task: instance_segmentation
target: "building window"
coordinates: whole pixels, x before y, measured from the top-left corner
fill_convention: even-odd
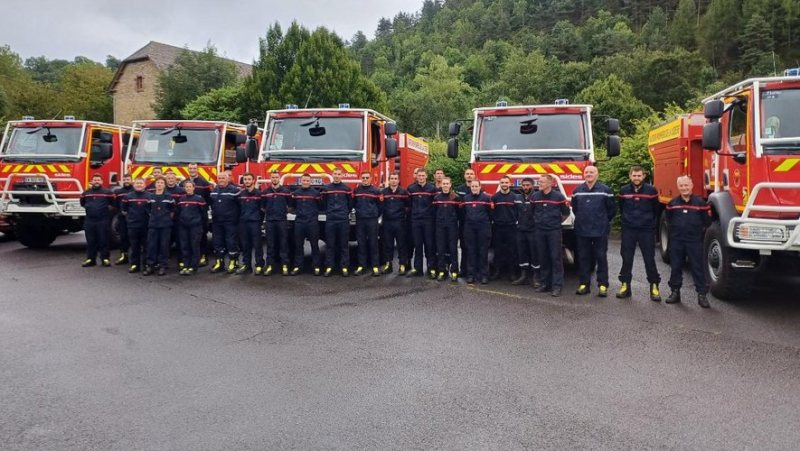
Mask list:
[[[141,76],[137,76],[135,82],[136,83],[135,87],[136,91],[138,91],[140,92],[144,90],[143,80],[143,76],[139,75]]]

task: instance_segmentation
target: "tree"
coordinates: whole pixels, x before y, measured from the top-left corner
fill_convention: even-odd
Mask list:
[[[107,55],[106,57],[105,66],[113,73],[115,73],[121,64],[121,60],[117,58],[112,55]]]
[[[669,26],[669,37],[670,41],[673,45],[682,47],[688,50],[694,50],[696,47],[697,23],[697,7],[694,0],[681,0]]]
[[[215,47],[209,43],[202,52],[193,52],[184,48],[177,56],[173,65],[168,68],[159,76],[156,94],[155,110],[159,118],[172,119],[180,117],[180,112],[189,102],[213,89],[224,87],[236,81],[236,67],[234,63],[219,57]]]
[[[44,56],[27,58],[24,65],[26,70],[34,81],[41,83],[57,84],[60,80],[61,75],[65,68],[70,65],[70,61],[60,59],[49,60]]]
[[[651,50],[666,50],[669,45],[667,17],[664,11],[660,6],[656,6],[651,11],[647,21],[641,31],[641,41]]]
[[[653,113],[651,109],[634,95],[634,87],[612,74],[605,79],[598,80],[580,92],[576,98],[577,103],[590,104],[594,106],[594,126],[595,146],[603,145],[606,137],[605,124],[608,117],[619,119],[623,134],[631,134],[635,128],[635,120]]]
[[[4,122],[10,106],[9,101],[4,89],[0,85],[0,123]]]
[[[547,43],[547,54],[552,55],[563,61],[575,61],[585,59],[587,51],[583,39],[579,31],[571,22],[564,20],[557,22],[548,36]]]
[[[698,35],[701,46],[713,67],[726,69],[730,68],[738,56],[738,52],[740,41],[741,17],[740,0],[712,0],[708,10],[702,19]]]
[[[98,63],[84,63],[69,65],[63,71],[60,82],[59,103],[65,114],[74,115],[76,118],[104,122],[113,122],[113,105],[111,97],[107,94],[106,90],[113,76],[112,72],[106,67]]]
[[[358,63],[350,59],[341,39],[333,33],[324,28],[317,28],[299,48],[294,63],[283,79],[277,96],[287,103],[306,104],[311,107],[334,107],[341,103],[350,103],[353,107],[370,108],[385,112],[387,108],[385,95],[370,81],[362,74]]]
[[[776,66],[773,62],[774,50],[774,44],[770,34],[769,25],[765,19],[759,14],[755,13],[749,19],[742,35],[742,55],[740,59],[740,68],[745,75],[763,76],[773,74]]]
[[[242,116],[241,101],[243,90],[242,84],[234,84],[225,87],[212,90],[190,102],[181,110],[181,117],[185,119],[200,120],[219,120],[237,123],[247,122],[247,118]]]

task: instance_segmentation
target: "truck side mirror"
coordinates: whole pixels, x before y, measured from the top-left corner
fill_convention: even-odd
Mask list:
[[[399,154],[398,147],[398,143],[397,139],[388,136],[385,140],[385,153],[386,159],[396,158]]]
[[[724,112],[724,105],[723,101],[719,100],[708,101],[704,106],[704,114],[705,118],[714,121],[719,120],[722,116]]]
[[[460,123],[456,122],[453,122],[449,124],[448,133],[450,137],[454,137],[459,136],[461,127]]]
[[[458,138],[449,138],[447,145],[447,156],[452,159],[456,159],[458,156],[458,151],[459,143]],[[452,126],[454,124],[451,124],[451,128]]]
[[[236,146],[246,144],[248,137],[247,135],[240,133],[235,133],[234,135],[234,139]]]
[[[608,135],[606,139],[606,143],[607,155],[609,158],[619,156],[621,151],[621,144],[620,137],[616,135]]]
[[[240,146],[236,148],[236,157],[235,159],[237,163],[246,163],[247,161],[247,153],[246,146]]]
[[[247,138],[245,146],[246,152],[246,157],[252,160],[256,160],[258,156],[258,144],[257,140],[251,138]]]
[[[247,125],[246,130],[246,135],[249,137],[255,137],[258,131],[258,126],[256,122],[251,122]]]
[[[610,135],[614,135],[618,134],[620,130],[620,126],[619,121],[618,119],[610,118],[607,122],[607,133]]]
[[[113,137],[114,137],[113,133],[106,131],[101,131],[100,134],[100,142],[103,143],[112,143],[113,141]]]
[[[397,124],[394,122],[386,122],[384,125],[384,133],[388,136],[393,136],[397,134]]]
[[[721,150],[722,144],[722,124],[719,122],[711,122],[704,125],[703,131],[702,144],[703,148],[710,151],[717,151]]]
[[[92,153],[91,154],[90,160],[95,162],[107,160],[111,158],[113,154],[113,146],[111,143],[101,142],[102,143],[92,145],[91,148]]]

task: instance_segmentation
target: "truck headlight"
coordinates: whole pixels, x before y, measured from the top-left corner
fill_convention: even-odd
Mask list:
[[[736,235],[738,239],[742,240],[759,241],[775,241],[782,242],[787,240],[788,238],[787,230],[785,226],[775,225],[743,224],[738,226]]]

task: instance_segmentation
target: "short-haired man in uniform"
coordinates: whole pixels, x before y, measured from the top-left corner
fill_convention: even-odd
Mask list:
[[[266,267],[262,275],[271,276],[277,264],[277,258],[279,255],[283,275],[288,277],[290,261],[289,251],[287,215],[291,192],[288,188],[280,184],[281,176],[278,171],[273,171],[270,175],[270,185],[262,191],[262,207],[265,213],[266,244],[267,248]]]
[[[541,267],[541,277],[542,285],[535,290],[540,293],[550,291],[552,296],[556,297],[560,296],[563,286],[564,272],[562,258],[562,223],[569,217],[570,211],[566,197],[559,191],[554,189],[555,179],[551,174],[544,174],[539,180],[539,190],[533,195],[534,211],[534,218],[536,225],[536,247],[539,254],[539,259]]]
[[[182,187],[187,194],[178,199],[176,204],[177,210],[175,221],[179,225],[181,261],[185,263],[179,274],[186,276],[195,275],[199,264],[201,240],[201,236],[204,230],[203,223],[208,221],[208,206],[203,196],[196,192],[194,183],[190,180],[186,180]]]
[[[144,179],[138,176],[133,182],[133,191],[126,196],[123,200],[121,210],[126,222],[130,244],[130,251],[129,258],[130,264],[129,273],[135,273],[141,271],[142,261],[142,256],[146,250],[146,244],[148,232],[150,211],[149,198]]]
[[[632,166],[629,173],[630,184],[621,187],[619,193],[619,207],[622,218],[621,252],[622,264],[619,276],[621,286],[616,298],[631,298],[632,269],[637,245],[641,250],[642,256],[646,270],[651,300],[657,302],[661,300],[659,289],[660,277],[655,261],[655,232],[660,205],[656,188],[649,184],[644,182],[645,172],[641,166]]]
[[[517,237],[518,259],[520,271],[520,277],[512,282],[513,285],[522,285],[527,284],[533,281],[534,288],[538,288],[540,284],[537,279],[539,275],[540,267],[535,237],[535,223],[533,211],[533,178],[526,177],[521,181],[522,194],[517,195],[515,201],[518,219],[517,226]]]
[[[294,276],[300,273],[303,265],[304,251],[304,245],[306,238],[311,246],[312,265],[315,276],[321,275],[319,241],[319,213],[323,198],[317,189],[311,187],[311,175],[306,173],[301,176],[301,188],[294,191],[290,199],[290,205],[295,211],[294,237],[295,251],[295,263],[290,275]]]
[[[99,252],[102,266],[106,267],[111,266],[109,246],[110,234],[110,215],[114,205],[114,194],[108,189],[103,186],[103,180],[101,174],[93,174],[91,181],[91,187],[82,193],[79,204],[87,211],[84,221],[84,227],[87,245],[87,259],[83,262],[82,267],[95,266],[97,257]]]
[[[184,197],[186,193],[185,191],[178,182],[177,175],[171,171],[165,174],[166,185],[165,192],[169,194],[176,205],[180,198]],[[182,258],[179,230],[179,224],[177,220],[177,215],[173,215],[173,221],[170,239],[170,244],[174,243],[177,249],[177,259],[179,268],[183,270],[184,264]]]
[[[598,296],[607,297],[609,283],[607,254],[608,246],[608,237],[610,233],[610,222],[616,213],[617,208],[613,192],[609,187],[598,181],[599,172],[595,166],[587,166],[584,170],[584,183],[580,185],[573,191],[571,204],[575,217],[574,229],[576,241],[579,276],[579,287],[575,294],[581,295],[590,293],[591,274],[595,265],[597,270]]]
[[[671,200],[665,209],[670,233],[669,241],[671,274],[669,282],[671,293],[665,302],[669,304],[681,302],[681,289],[683,278],[683,263],[688,257],[697,295],[698,304],[705,309],[710,307],[707,297],[708,285],[704,268],[704,232],[711,224],[710,208],[706,201],[692,193],[693,185],[692,179],[687,176],[677,178],[677,187],[680,194]]]
[[[516,229],[518,211],[515,203],[517,196],[511,189],[511,181],[509,176],[502,176],[499,181],[499,189],[491,198],[494,205],[494,218],[492,232],[492,237],[494,253],[494,270],[493,279],[497,279],[503,270],[507,270],[509,278],[513,281],[517,279],[515,275],[518,269]]]
[[[225,270],[225,257],[226,251],[229,259],[227,267],[227,273],[232,274],[237,270],[239,250],[238,227],[240,212],[238,200],[239,188],[231,182],[229,176],[225,171],[218,175],[218,184],[212,191],[210,195],[212,202],[210,206],[212,210],[212,238],[216,260],[211,272],[218,273]]]
[[[351,210],[352,194],[352,189],[342,182],[342,170],[337,167],[332,172],[332,183],[324,186],[320,191],[326,216],[325,224],[326,258],[326,266],[325,277],[330,276],[335,266],[336,257],[338,253],[341,270],[344,276],[348,275],[350,263],[349,252],[349,235],[350,229],[349,214]]]
[[[240,275],[252,273],[258,276],[263,273],[264,263],[263,245],[261,231],[261,226],[263,219],[261,191],[255,187],[255,175],[247,171],[243,176],[244,189],[240,191],[238,198],[240,213],[240,233],[242,248],[242,262],[235,274]],[[255,265],[254,270],[251,263]]]
[[[464,236],[464,219],[462,215],[459,225],[460,261],[460,274],[466,274],[468,269],[467,266],[467,254]],[[455,188],[456,194],[463,199],[466,196],[471,193],[471,182],[477,177],[473,168],[467,168],[464,172],[465,183]]]
[[[133,190],[131,174],[127,173],[122,176],[122,186],[113,191],[114,197],[114,206],[119,215],[116,217],[115,229],[119,237],[120,243],[119,242],[120,257],[115,261],[115,265],[121,265],[129,262],[128,256],[130,245],[128,234],[127,222],[121,214],[123,201],[128,194]]]
[[[435,186],[427,182],[427,174],[424,168],[420,168],[416,175],[416,181],[407,188],[410,198],[411,233],[414,244],[414,266],[408,273],[408,277],[423,276],[423,251],[427,264],[427,268],[432,279],[436,277],[436,252],[434,248],[434,216],[433,199],[438,192]]]
[[[353,191],[353,204],[356,216],[356,231],[357,235],[359,263],[355,275],[362,275],[366,268],[372,267],[372,276],[380,276],[379,259],[378,226],[378,219],[383,211],[383,197],[379,189],[371,185],[371,174],[368,170],[361,173],[361,184]]]
[[[406,215],[409,204],[408,191],[399,185],[399,174],[395,172],[389,175],[389,186],[382,190],[384,200],[383,221],[383,243],[385,247],[384,256],[386,260],[382,269],[384,274],[392,272],[392,263],[394,256],[394,249],[396,244],[400,276],[405,274],[408,261],[406,243]]]

